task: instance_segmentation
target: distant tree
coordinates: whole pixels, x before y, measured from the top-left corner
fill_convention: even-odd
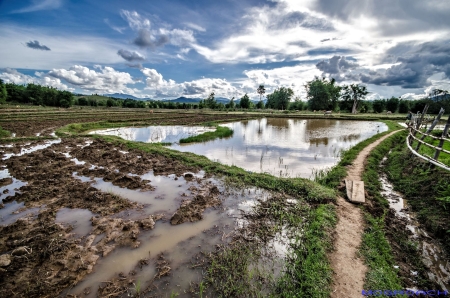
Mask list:
[[[226,104],[225,103],[225,108],[229,108],[234,109],[235,107],[234,97],[232,97],[230,101]]]
[[[408,113],[408,112],[410,109],[410,101],[408,100],[402,100],[404,99],[400,100],[398,108],[398,112],[401,113]]]
[[[294,94],[293,90],[290,88],[281,87],[277,89],[271,94],[267,94],[267,101],[266,106],[269,108],[284,110],[288,108],[290,100]]]
[[[87,106],[88,104],[88,100],[84,97],[80,97],[78,100],[78,104],[81,106]]]
[[[260,102],[262,99],[262,97],[265,93],[265,89],[264,85],[259,85],[258,90],[257,88],[257,92],[260,96]]]
[[[6,103],[7,98],[8,94],[6,88],[6,87],[2,79],[0,79],[0,104],[2,104]]]
[[[263,109],[264,108],[264,104],[262,100],[261,100],[256,104],[256,108],[259,109]]]
[[[351,113],[353,114],[357,113],[359,102],[364,99],[367,94],[369,93],[366,88],[367,87],[357,84],[351,84],[347,86],[342,87],[343,93],[342,97],[344,101],[352,102],[352,108]]]
[[[334,78],[329,81],[324,78],[320,79],[316,77],[315,79],[307,83],[305,86],[307,92],[308,102],[309,106],[311,110],[336,110],[341,90],[341,87],[334,84],[336,83]]]
[[[374,100],[372,106],[375,113],[382,113],[385,109],[386,104],[386,100],[382,99],[377,99],[379,100]]]
[[[240,100],[240,107],[243,108],[247,109],[250,108],[250,99],[246,93]]]
[[[399,104],[399,99],[395,97],[392,97],[386,101],[386,110],[391,112],[394,113],[397,111]]]
[[[216,107],[217,103],[215,99],[215,93],[213,92],[212,91],[206,100],[205,98],[205,103],[206,107],[213,109]]]
[[[108,98],[107,102],[106,103],[107,107],[113,107],[115,105],[115,101],[111,98]]]

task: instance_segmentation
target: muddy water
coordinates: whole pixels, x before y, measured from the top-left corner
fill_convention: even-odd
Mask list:
[[[418,243],[422,256],[423,262],[429,268],[428,276],[429,278],[439,284],[442,288],[442,290],[450,291],[450,263],[445,253],[438,243],[433,240],[420,225],[416,218],[414,213],[407,209],[408,207],[406,200],[402,196],[402,194],[393,190],[393,185],[388,180],[387,176],[384,173],[380,175],[380,180],[382,184],[382,196],[387,199],[391,207],[399,217],[403,218],[408,222],[407,227],[412,233],[411,239]],[[415,272],[411,272],[412,276],[416,274]]]
[[[92,131],[91,134],[95,134],[108,135],[118,136],[127,140],[138,141],[150,143],[166,142],[168,143],[177,142],[181,139],[196,135],[209,131],[214,131],[215,129],[206,127],[202,127],[174,126],[152,126],[150,127],[142,127],[136,128],[132,127],[118,128],[113,129]]]
[[[133,276],[135,283],[139,283],[141,290],[149,286],[153,279],[153,284],[159,286],[155,293],[164,297],[171,293],[178,293],[182,297],[192,284],[199,283],[202,279],[201,269],[193,271],[191,262],[195,263],[195,255],[203,251],[214,251],[214,245],[226,242],[236,227],[242,211],[248,211],[255,204],[255,200],[267,198],[269,194],[263,190],[252,188],[241,190],[233,190],[226,187],[220,181],[213,179],[203,179],[204,172],[194,173],[194,179],[189,180],[174,175],[162,176],[155,176],[152,171],[139,177],[150,180],[155,189],[151,191],[132,190],[116,186],[99,178],[92,179],[74,174],[74,176],[85,181],[90,181],[92,186],[106,192],[111,192],[143,205],[143,209],[135,210],[129,210],[113,216],[128,219],[136,219],[159,213],[165,214],[163,220],[157,221],[153,230],[140,232],[138,239],[141,243],[137,249],[131,249],[127,247],[116,248],[113,252],[98,261],[93,272],[75,287],[68,292],[72,294],[81,294],[89,287],[90,293],[85,297],[95,297],[97,289],[102,282],[113,279],[121,272],[126,274],[135,269],[139,261],[143,259],[149,259],[149,264],[136,271]],[[219,207],[207,209],[204,213],[203,219],[197,222],[172,226],[168,220],[179,207],[182,199],[191,196],[190,187],[199,187],[212,184],[217,185],[221,192],[220,199],[223,203]],[[156,268],[156,257],[162,252],[171,269],[170,274],[170,279],[154,279],[158,272]],[[90,220],[85,216],[83,225],[78,218],[75,227],[79,224],[86,227],[81,234],[87,235],[90,230]],[[73,224],[74,218],[65,218],[58,213],[57,218],[64,222]],[[75,211],[66,209],[69,214]],[[272,244],[276,249],[277,242]]]

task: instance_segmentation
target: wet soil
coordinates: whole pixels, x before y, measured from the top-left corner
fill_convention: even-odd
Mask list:
[[[126,210],[142,210],[142,205],[109,192],[103,192],[91,186],[91,182],[82,182],[76,175],[101,178],[121,187],[145,191],[154,190],[152,182],[138,177],[150,171],[160,175],[174,174],[179,177],[187,173],[199,171],[194,167],[187,167],[176,160],[135,150],[129,150],[119,145],[114,145],[98,139],[93,140],[85,138],[68,138],[43,149],[26,154],[8,157],[8,153],[20,154],[23,147],[31,147],[44,141],[28,143],[0,148],[0,167],[7,170],[11,176],[1,180],[0,187],[12,183],[12,177],[26,183],[14,195],[6,196],[3,200],[2,205],[15,201],[24,203],[23,211],[36,207],[38,211],[0,228],[0,297],[55,297],[65,289],[72,287],[92,271],[97,261],[110,253],[118,247],[136,248],[140,245],[139,234],[145,230],[152,230],[157,220],[170,220],[174,224],[200,220],[206,208],[220,204],[218,188],[210,182],[200,188],[191,189],[192,198],[186,198],[174,215],[170,214],[151,214],[132,219],[124,219],[117,215]],[[57,211],[63,208],[87,209],[95,215],[91,218],[92,230],[88,236],[78,237],[71,233],[72,226],[55,222]],[[119,291],[124,281],[120,278],[100,287],[98,294],[101,297],[113,297],[123,293]],[[160,260],[159,277],[168,275],[170,265]],[[187,179],[202,179],[186,174]]]
[[[33,137],[38,134],[41,136],[49,136],[58,128],[73,123],[81,123],[105,121],[118,122],[125,121],[129,121],[135,126],[139,126],[140,121],[146,125],[190,125],[214,121],[223,121],[232,119],[236,120],[249,119],[248,115],[223,114],[211,113],[175,113],[155,111],[151,113],[146,109],[131,110],[127,109],[93,110],[79,110],[72,108],[53,111],[40,111],[32,112],[25,110],[20,110],[10,111],[0,110],[0,115],[3,119],[0,123],[2,128],[16,134],[16,137]]]

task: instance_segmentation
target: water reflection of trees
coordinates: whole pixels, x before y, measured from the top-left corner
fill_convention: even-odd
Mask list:
[[[316,131],[324,129],[330,129],[330,127],[337,125],[336,120],[326,119],[310,119],[306,121],[306,127],[307,131]]]
[[[340,141],[347,142],[356,141],[360,139],[361,137],[361,135],[359,134],[351,134],[349,135],[341,136],[337,139]]]
[[[316,147],[320,145],[324,145],[327,146],[329,142],[329,138],[328,137],[324,137],[322,138],[313,138],[309,140],[309,141],[311,145],[315,145]]]
[[[285,118],[268,118],[267,121],[266,126],[272,126],[280,128],[289,128],[289,119]]]

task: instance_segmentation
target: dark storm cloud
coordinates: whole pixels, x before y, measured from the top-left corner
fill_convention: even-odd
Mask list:
[[[200,94],[206,92],[206,88],[199,86],[195,83],[184,83],[184,87],[183,92],[184,95],[191,95]]]
[[[346,57],[342,56],[334,56],[328,60],[324,60],[316,64],[316,67],[324,73],[333,74],[338,74],[347,72],[349,70],[354,69],[359,66],[357,65],[359,64],[349,61],[346,60]]]
[[[165,35],[161,35],[156,37],[152,36],[151,32],[147,29],[140,29],[138,33],[138,37],[132,42],[136,45],[143,48],[154,48],[162,46],[167,43],[169,42],[169,38]]]
[[[39,41],[35,40],[36,41],[30,41],[26,43],[26,46],[33,49],[40,50],[50,51],[51,49],[48,47],[44,45],[41,45]]]
[[[132,62],[144,61],[145,59],[145,57],[140,54],[139,53],[134,51],[132,52],[126,50],[120,49],[117,54],[127,61]]]
[[[403,88],[421,88],[429,85],[428,78],[434,74],[442,72],[448,80],[450,77],[450,41],[436,41],[420,44],[415,46],[410,43],[401,44],[396,48],[404,48],[409,45],[410,47],[406,54],[398,57],[395,62],[400,63],[391,67],[384,72],[378,71],[374,73],[362,74],[360,77],[362,82],[371,84],[389,86],[400,86]],[[393,51],[391,51],[386,54],[390,55],[389,59],[392,59]]]
[[[298,12],[291,12],[286,14],[275,23],[268,28],[275,29],[289,29],[294,28],[301,27],[319,30],[330,31],[336,30],[331,23],[325,19],[321,18],[314,17],[306,13]]]
[[[345,21],[362,16],[366,16],[378,19],[378,29],[385,35],[395,36],[409,33],[450,28],[450,23],[447,18],[450,13],[450,6],[447,0],[431,0],[423,1],[401,0],[319,0],[315,2],[315,9],[329,16],[338,18]]]

